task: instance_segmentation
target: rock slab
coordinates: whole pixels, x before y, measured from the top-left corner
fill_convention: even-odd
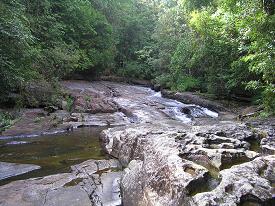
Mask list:
[[[0,180],[6,179],[11,177],[16,176],[30,172],[34,170],[40,169],[41,167],[37,165],[29,164],[20,164],[14,163],[0,162]]]

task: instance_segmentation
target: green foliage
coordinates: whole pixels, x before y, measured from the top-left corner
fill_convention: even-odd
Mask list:
[[[135,61],[129,61],[131,62],[126,62],[128,63],[124,66],[126,67],[122,67],[118,69],[117,74],[120,76],[130,78],[143,78],[144,76],[143,70],[144,72],[142,65]]]
[[[263,104],[265,108],[265,111],[270,114],[275,114],[275,87],[274,85],[270,85],[270,86],[265,87],[263,94]]]
[[[67,96],[66,99],[67,104],[66,105],[66,110],[70,112],[74,111],[73,110],[74,100],[74,98],[70,96]]]
[[[186,91],[198,91],[207,92],[215,95],[229,97],[239,95],[250,97],[260,97],[267,113],[274,113],[275,55],[274,34],[275,22],[274,9],[274,1],[242,0],[106,0],[3,0],[0,3],[0,95],[2,99],[13,93],[24,93],[26,88],[35,80],[50,83],[65,77],[71,73],[86,70],[86,74],[97,75],[104,73],[109,74],[114,74],[129,78],[155,79],[164,86],[175,90]],[[36,98],[32,103],[42,104]]]
[[[175,82],[173,86],[172,87],[173,90],[182,91],[180,92],[189,91],[195,91],[199,89],[200,82],[198,82],[200,81],[194,78],[195,77],[187,76],[180,76]]]
[[[200,86],[201,82],[193,77],[189,76],[178,75],[174,75],[164,74],[166,75],[161,75],[156,78],[155,81],[156,83],[161,85],[165,88],[169,88],[175,91],[182,91],[180,92],[189,91],[196,91],[201,90]]]
[[[5,130],[9,128],[13,123],[14,117],[10,114],[8,112],[4,112],[0,111],[0,133]]]
[[[154,34],[157,41],[157,45],[163,45],[161,39],[165,39],[165,43],[177,36],[173,44],[177,47],[171,47],[168,51],[166,48],[158,47],[159,53],[165,51],[167,56],[165,65],[168,65],[166,71],[167,78],[161,77],[159,82],[163,82],[165,86],[169,86],[174,89],[179,89],[176,85],[180,85],[182,81],[176,81],[182,77],[187,86],[191,81],[184,78],[189,77],[200,81],[195,84],[199,84],[198,89],[207,88],[207,92],[228,97],[236,95],[255,97],[261,92],[261,102],[269,113],[275,112],[274,105],[275,64],[274,59],[275,52],[274,35],[275,22],[274,17],[274,7],[264,1],[263,2],[255,0],[250,1],[230,0],[210,1],[212,0],[201,1],[181,0],[172,8],[170,7],[160,13],[160,19],[166,16],[168,10],[176,10],[177,21],[182,23],[183,27],[171,26],[168,24],[163,25],[158,21],[156,27],[160,31],[171,31],[176,30],[172,36],[169,32],[165,33],[158,32]],[[159,60],[159,56],[154,55],[155,60]],[[191,90],[183,84],[183,89]],[[163,68],[159,67],[159,72],[163,71]],[[178,82],[173,84],[168,82]],[[170,78],[174,76],[178,78]]]
[[[114,65],[114,58],[116,54],[115,41],[115,37],[112,27],[103,14],[95,9],[89,0],[27,0],[23,1],[19,0],[4,0],[0,2],[0,98],[5,99],[7,95],[14,92],[20,94],[31,81],[46,81],[51,82],[60,79],[74,71],[87,70],[94,70],[97,72]],[[33,101],[31,106],[41,103]]]
[[[185,9],[187,10],[185,11],[190,11],[203,8],[204,7],[208,6],[213,2],[215,1],[213,0],[182,0],[182,4],[183,4]]]
[[[28,20],[25,15],[24,10],[24,6],[17,1],[12,1],[4,0],[0,2],[0,96],[4,95],[20,86],[24,81],[33,77],[35,72],[30,69],[28,64],[31,59],[32,55],[32,47],[33,37],[30,29]]]

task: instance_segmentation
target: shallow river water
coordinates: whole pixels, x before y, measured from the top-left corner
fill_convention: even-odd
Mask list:
[[[21,137],[0,137],[0,162],[4,162],[39,165],[41,169],[0,181],[0,186],[12,181],[55,174],[70,171],[70,166],[77,164],[89,159],[108,159],[100,147],[99,135],[101,131],[108,127],[85,127],[76,129],[72,132],[68,132],[38,136],[32,135]],[[207,109],[196,105],[187,105],[172,99],[163,98],[160,92],[156,92],[149,88],[144,87],[110,83],[104,83],[108,86],[117,90],[122,96],[113,99],[120,105],[132,111],[133,116],[138,120],[131,123],[142,122],[146,120],[151,121],[162,118],[174,119],[184,123],[191,123],[194,117],[207,116],[214,119],[218,114]],[[77,86],[85,88],[90,85],[80,85],[76,84],[73,88]],[[188,114],[182,112],[184,108],[188,110]],[[96,89],[100,91],[101,87]]]
[[[0,184],[4,184],[11,181],[15,180],[41,176],[64,172],[68,172],[70,170],[70,166],[84,161],[90,159],[106,159],[107,157],[101,149],[99,139],[99,135],[102,130],[107,128],[101,127],[85,127],[77,129],[72,132],[66,132],[57,134],[33,137],[26,138],[4,139],[0,139],[0,161],[7,162],[41,165],[41,169],[22,175],[1,181]]]

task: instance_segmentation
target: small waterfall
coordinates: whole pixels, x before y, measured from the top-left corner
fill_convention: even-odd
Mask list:
[[[185,123],[188,123],[192,121],[192,118],[207,117],[216,118],[218,117],[218,113],[212,111],[206,108],[197,105],[189,104],[184,104],[176,100],[169,99],[162,97],[162,96],[161,92],[154,92],[152,89],[150,92],[151,95],[149,96],[150,100],[158,103],[164,106],[165,108],[161,110],[165,113],[165,114],[173,119],[175,119]]]

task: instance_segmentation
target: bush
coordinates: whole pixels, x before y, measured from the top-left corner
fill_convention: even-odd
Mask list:
[[[263,93],[263,104],[265,108],[266,112],[272,115],[274,115],[275,113],[275,89],[274,85],[269,85],[271,86],[266,87]]]
[[[179,77],[174,86],[172,89],[174,88],[175,90],[183,92],[184,91],[193,91],[200,90],[200,84],[199,80],[193,77],[189,76],[183,76]]]
[[[127,78],[131,78],[144,79],[149,80],[153,78],[154,74],[154,72],[152,68],[146,64],[140,63],[136,61],[130,61],[128,62],[127,62],[125,67],[123,67],[119,68],[116,72],[117,75],[120,76]]]
[[[172,76],[169,74],[164,74],[157,76],[154,81],[157,84],[161,85],[162,88],[171,88],[172,86]]]
[[[12,117],[12,115],[6,112],[1,112],[0,110],[0,133],[5,130],[9,128],[12,124],[12,119],[13,121],[14,117]]]
[[[201,90],[201,82],[197,79],[193,77],[189,76],[180,75],[174,76],[176,75],[164,74],[166,75],[161,75],[157,77],[156,76],[155,83],[156,83],[161,85],[161,87],[166,88],[173,89],[171,90],[183,92],[186,91],[194,91]]]

